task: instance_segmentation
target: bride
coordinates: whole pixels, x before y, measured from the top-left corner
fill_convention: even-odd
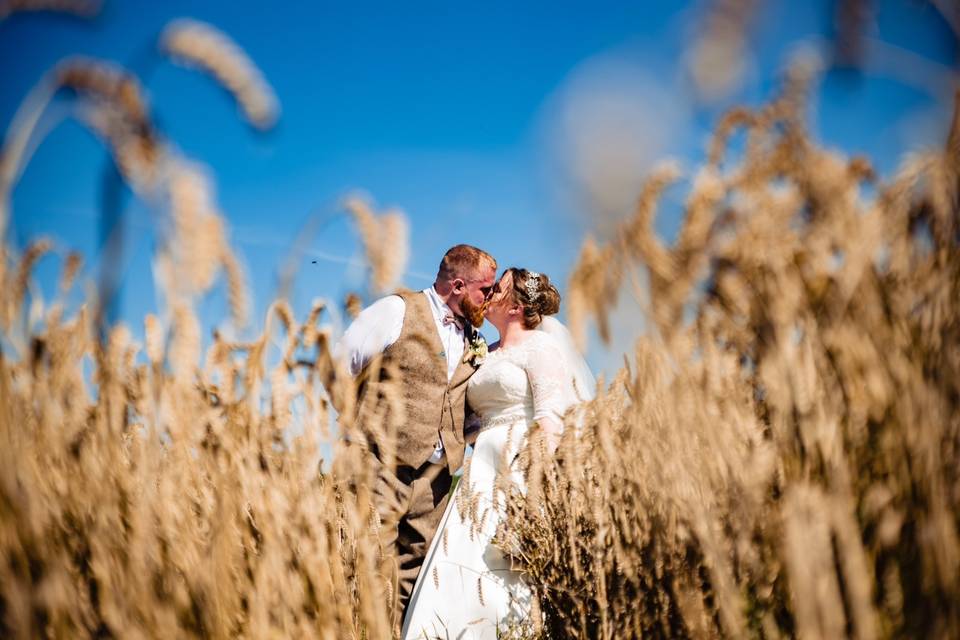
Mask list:
[[[560,295],[545,275],[513,267],[505,272],[492,292],[484,317],[499,330],[500,338],[469,382],[467,400],[481,421],[469,467],[451,499],[421,569],[405,617],[401,637],[405,640],[435,639],[495,639],[508,630],[529,621],[532,595],[517,567],[491,541],[504,517],[504,496],[496,480],[505,474],[511,483],[523,484],[522,476],[513,462],[528,430],[536,423],[544,432],[552,451],[563,427],[563,415],[569,407],[592,396],[594,389],[593,377],[575,349],[566,328],[550,316],[559,310]]]

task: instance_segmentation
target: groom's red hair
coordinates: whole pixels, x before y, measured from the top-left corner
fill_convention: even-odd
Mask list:
[[[491,255],[476,247],[465,244],[459,244],[450,248],[442,258],[438,271],[437,280],[452,280],[458,278],[466,280],[475,278],[481,271],[488,267],[495,271],[497,267],[496,261]]]

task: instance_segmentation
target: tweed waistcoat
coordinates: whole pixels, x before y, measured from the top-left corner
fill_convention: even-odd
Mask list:
[[[381,356],[367,366],[361,381],[358,418],[374,454],[386,463],[393,456],[398,464],[418,468],[429,461],[439,437],[445,450],[447,465],[451,473],[462,465],[465,450],[464,437],[465,399],[468,380],[475,370],[472,364],[461,362],[448,382],[448,365],[428,300],[422,292],[403,291],[396,293],[405,301],[405,313],[400,336]],[[465,328],[465,342],[473,335],[473,328]]]

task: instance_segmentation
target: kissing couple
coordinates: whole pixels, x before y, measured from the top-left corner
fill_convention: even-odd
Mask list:
[[[523,478],[515,462],[526,433],[537,425],[545,435],[550,452],[557,446],[567,408],[593,397],[594,379],[564,326],[551,316],[559,311],[561,294],[546,275],[520,268],[507,268],[498,279],[496,259],[476,247],[463,244],[450,248],[442,258],[434,285],[421,291],[404,291],[379,299],[362,311],[348,328],[334,351],[358,382],[357,421],[375,473],[375,501],[381,523],[380,540],[393,627],[405,639],[436,638],[496,638],[499,630],[524,622],[530,617],[531,591],[509,557],[491,543],[505,515],[504,499],[498,499],[497,478],[505,475],[522,486]],[[451,496],[452,476],[463,464],[466,444],[474,445],[469,468]],[[478,329],[486,319],[499,331],[499,341],[488,348]],[[466,491],[470,501],[456,497]]]

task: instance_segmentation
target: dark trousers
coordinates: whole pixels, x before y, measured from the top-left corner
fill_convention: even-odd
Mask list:
[[[381,570],[391,586],[390,602],[393,614],[393,626],[398,631],[425,557],[447,505],[452,478],[445,464],[425,464],[418,468],[401,465],[392,471],[377,460],[378,472],[374,491],[381,524],[380,541],[384,559]]]

